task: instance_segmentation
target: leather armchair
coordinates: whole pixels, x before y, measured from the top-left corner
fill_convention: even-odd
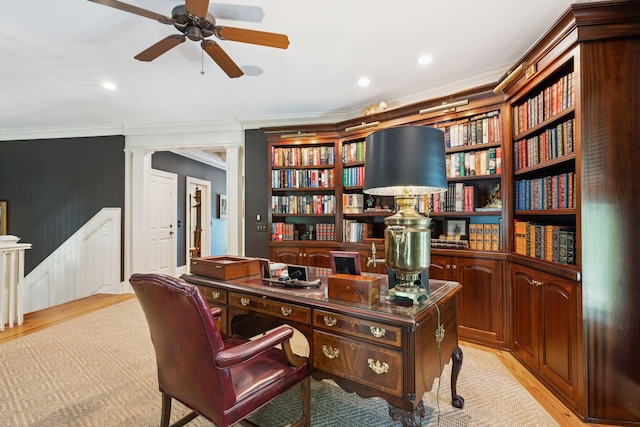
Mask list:
[[[239,337],[223,338],[214,318],[220,314],[220,309],[214,307],[210,309],[199,289],[195,286],[175,278],[156,274],[133,274],[129,280],[145,313],[156,355],[159,389],[162,395],[162,410],[161,427],[169,427],[172,399],[177,400],[194,411],[172,425],[181,426],[201,415],[220,427],[232,426],[292,387],[301,384],[303,417],[293,426],[310,426],[310,380],[307,359],[296,355],[292,352],[289,340],[293,334],[292,328],[284,326],[252,341]],[[279,343],[283,349],[275,348]]]

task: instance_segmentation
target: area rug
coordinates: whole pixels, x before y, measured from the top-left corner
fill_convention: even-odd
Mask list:
[[[136,298],[0,345],[0,426],[31,427],[85,426],[90,427],[159,426],[161,404],[157,384],[155,358],[145,318]],[[458,383],[458,393],[465,398],[465,407],[461,410],[450,406],[450,362],[445,368],[440,385],[436,379],[433,389],[422,398],[428,411],[422,426],[556,426],[555,422],[515,379],[494,355],[481,350],[463,347],[464,360]],[[365,399],[344,391],[327,381],[312,381],[312,425],[319,427],[397,426],[389,416],[387,403],[380,398]],[[299,390],[295,388],[252,416],[253,421],[265,427],[285,426],[297,419],[300,414]],[[189,411],[179,404],[174,404],[173,422]],[[195,427],[213,425],[200,417],[188,424]]]

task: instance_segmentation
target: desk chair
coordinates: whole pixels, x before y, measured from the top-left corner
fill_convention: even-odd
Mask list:
[[[209,309],[205,299],[197,287],[172,277],[155,274],[133,274],[129,280],[145,313],[156,355],[159,389],[162,395],[162,410],[161,427],[169,427],[172,399],[177,399],[193,411],[175,423],[172,427],[182,426],[201,415],[220,427],[232,426],[295,385],[301,384],[303,417],[293,426],[310,426],[310,380],[307,359],[296,355],[291,350],[289,340],[293,333],[292,328],[284,326],[253,341],[238,337],[223,338],[214,319],[222,313],[220,308]],[[274,348],[279,343],[283,349]]]

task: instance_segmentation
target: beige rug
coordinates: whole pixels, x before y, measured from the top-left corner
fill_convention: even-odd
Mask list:
[[[134,299],[0,345],[0,427],[47,426],[158,426],[160,413],[160,395],[157,389],[155,360],[146,322],[138,302]],[[554,421],[492,354],[463,346],[464,361],[458,384],[458,391],[465,399],[465,407],[461,410],[451,407],[449,382],[451,364],[446,365],[437,399],[437,379],[432,390],[424,396],[427,413],[423,426],[556,426]],[[362,399],[326,383],[314,381],[312,392],[312,425],[317,426],[396,426],[388,416],[387,403],[381,399]],[[288,416],[291,408],[297,407],[297,390],[288,397],[284,396],[254,417],[256,421],[265,420],[264,427],[275,427],[296,419],[297,413],[289,418],[273,418],[274,413]],[[174,405],[173,419],[177,419],[188,411],[183,407]],[[198,417],[189,426],[212,426],[209,422]]]

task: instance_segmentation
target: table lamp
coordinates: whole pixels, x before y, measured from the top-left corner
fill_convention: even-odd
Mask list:
[[[431,239],[430,226],[431,220],[428,215],[424,216],[417,212],[418,197],[427,194],[446,192],[447,187],[444,134],[440,129],[424,126],[403,126],[376,131],[367,136],[365,150],[365,170],[364,193],[382,196],[394,196],[397,208],[394,214],[385,218],[385,260],[387,267],[393,270],[398,281],[395,285],[389,283],[389,296],[408,298],[416,305],[424,297],[428,297],[428,283],[422,284],[419,279],[421,273],[428,270],[430,266],[430,243]]]

